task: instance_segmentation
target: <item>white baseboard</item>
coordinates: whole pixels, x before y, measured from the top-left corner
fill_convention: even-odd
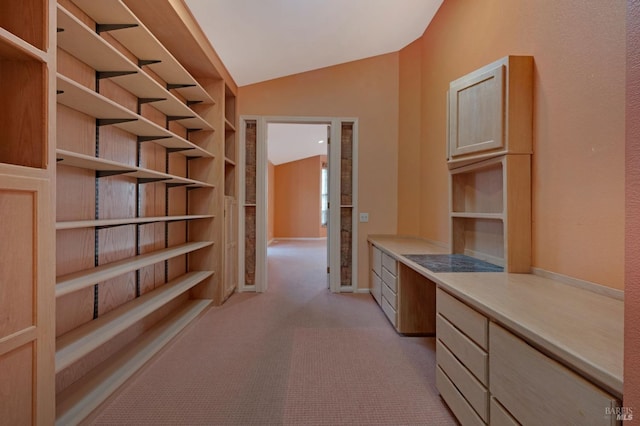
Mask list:
[[[358,288],[354,290],[354,293],[361,294],[370,294],[370,289],[368,288]]]

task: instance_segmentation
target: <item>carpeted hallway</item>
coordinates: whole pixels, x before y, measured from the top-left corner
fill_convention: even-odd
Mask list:
[[[402,337],[394,331],[371,296],[367,294],[331,294],[326,287],[326,241],[279,241],[269,247],[269,290],[262,294],[234,294],[223,306],[210,309],[192,324],[89,419],[87,424],[108,425],[447,425],[457,424],[437,393],[434,376],[435,351],[433,338]]]

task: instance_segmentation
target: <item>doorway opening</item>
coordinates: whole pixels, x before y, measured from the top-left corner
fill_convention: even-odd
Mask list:
[[[332,292],[352,292],[357,286],[357,268],[353,261],[357,256],[356,202],[357,198],[357,119],[347,118],[279,117],[245,116],[240,119],[239,186],[239,291],[265,292],[268,286],[267,269],[268,246],[274,247],[281,242],[326,240],[327,285]]]

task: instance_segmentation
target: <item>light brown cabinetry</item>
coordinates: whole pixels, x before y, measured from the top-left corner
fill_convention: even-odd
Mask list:
[[[400,262],[371,243],[370,248],[370,263],[372,267],[370,273],[370,292],[396,331],[402,334],[415,335],[435,334],[435,284],[431,281]]]
[[[457,167],[466,163],[505,154],[531,154],[531,144],[533,100],[533,59],[529,56],[508,56],[490,64],[451,82],[449,88],[449,142],[448,157],[450,167]]]
[[[57,110],[58,114],[57,173],[57,201],[56,357],[57,423],[78,423],[211,303],[221,303],[233,290],[233,264],[223,261],[234,254],[234,199],[225,202],[225,139],[222,129],[234,125],[225,115],[225,101],[232,93],[211,63],[195,75],[192,64],[178,60],[128,5],[140,6],[142,2],[71,0],[60,0],[56,10],[58,34]],[[169,8],[168,3],[156,3],[152,13]],[[198,49],[185,37],[181,43],[193,46],[192,55],[198,56]],[[181,35],[182,27],[172,28]]]
[[[540,424],[611,425],[616,423],[615,408],[620,406],[618,400],[597,386],[536,349],[528,343],[453,296],[438,287],[437,300],[436,385],[445,401],[462,424],[489,424],[493,425]]]
[[[437,326],[436,330],[437,386],[445,400],[449,405],[454,413],[463,423],[480,424],[489,422],[489,390],[488,319],[484,316],[445,292],[441,289],[437,289]]]
[[[478,258],[503,267],[508,272],[529,273],[531,261],[531,136],[532,114],[532,58],[527,56],[509,56],[450,83],[449,95],[449,113],[448,162],[450,170],[450,211],[452,252]]]
[[[54,331],[55,237],[53,207],[55,203],[55,73],[56,67],[55,44],[55,4],[45,0],[26,0],[21,2],[9,1],[0,2],[0,147],[0,423],[13,425],[52,424],[55,418]]]
[[[490,327],[490,392],[515,419],[522,424],[577,425],[610,425],[617,424],[615,410],[620,404],[615,398],[537,350],[499,325],[492,323]]]

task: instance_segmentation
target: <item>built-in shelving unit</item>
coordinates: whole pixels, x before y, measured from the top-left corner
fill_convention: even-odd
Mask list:
[[[450,170],[450,212],[452,253],[472,256],[504,267],[507,272],[530,273],[531,255],[531,133],[532,111],[532,58],[525,56],[509,56],[486,66],[452,82],[449,91],[449,119],[448,162]]]
[[[0,1],[0,143],[0,255],[2,259],[0,270],[0,364],[0,422],[4,424],[51,424],[55,417],[55,402],[52,390],[55,376],[53,358],[55,313],[53,309],[55,268],[51,253],[55,252],[55,237],[53,207],[55,200],[55,108],[54,99],[56,63],[55,48],[55,5],[46,0]]]
[[[57,424],[77,423],[99,405],[102,400],[211,303],[220,303],[226,290],[220,277],[225,273],[216,253],[221,253],[223,226],[215,199],[223,198],[227,185],[221,172],[227,164],[217,131],[233,126],[234,117],[225,117],[220,107],[227,97],[209,77],[195,78],[123,1],[59,0],[57,7],[59,67],[57,72],[58,140],[56,152],[59,199],[57,205],[57,270],[56,287],[57,329],[56,354]],[[211,75],[220,75],[210,63]]]

